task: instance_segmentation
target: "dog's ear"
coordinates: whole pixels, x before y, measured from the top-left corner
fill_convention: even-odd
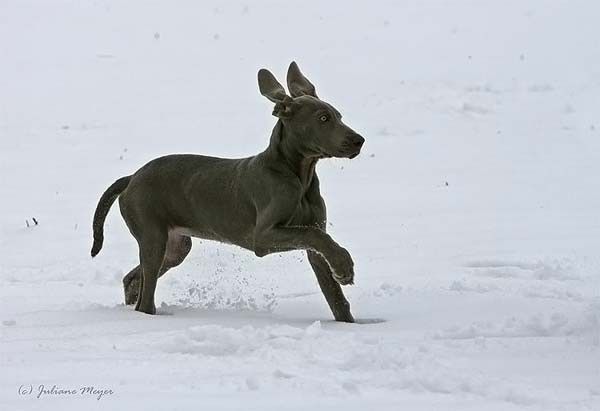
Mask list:
[[[266,69],[261,69],[258,73],[258,81],[260,93],[271,101],[275,103],[275,107],[273,111],[274,116],[282,118],[289,118],[292,114],[294,104],[291,97],[287,95],[283,86],[279,83],[271,72]]]
[[[287,80],[288,88],[292,97],[298,97],[304,95],[314,96],[312,97],[318,98],[316,93],[315,86],[303,75],[298,66],[296,62],[292,62],[289,67],[287,75]]]
[[[287,96],[285,90],[282,85],[278,82],[274,76],[269,70],[265,69],[261,69],[258,73],[258,79],[259,89],[261,94],[266,97],[270,100],[275,103],[282,102],[285,98]]]

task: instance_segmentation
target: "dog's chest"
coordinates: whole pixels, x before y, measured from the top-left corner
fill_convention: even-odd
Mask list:
[[[319,197],[318,202],[307,197],[304,197],[297,208],[290,222],[291,225],[311,226],[324,224],[326,218],[325,207],[323,201]]]

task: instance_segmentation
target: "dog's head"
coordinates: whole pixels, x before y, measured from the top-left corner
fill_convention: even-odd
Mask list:
[[[287,82],[290,95],[287,95],[283,87],[267,69],[261,69],[258,73],[258,80],[260,93],[276,104],[272,114],[281,119],[283,125],[295,135],[298,140],[295,145],[308,157],[330,157],[353,158],[358,155],[364,142],[364,138],[343,123],[341,114],[334,107],[318,98],[314,86],[301,72],[296,63],[292,61],[287,74]]]

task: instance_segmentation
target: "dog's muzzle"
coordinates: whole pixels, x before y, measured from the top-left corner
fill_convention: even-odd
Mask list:
[[[352,134],[347,137],[347,146],[350,153],[348,156],[349,159],[352,159],[359,155],[362,147],[365,141],[363,137],[357,134]]]

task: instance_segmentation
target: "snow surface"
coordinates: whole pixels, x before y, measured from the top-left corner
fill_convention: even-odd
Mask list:
[[[600,410],[600,38],[598,1],[465,1],[315,2],[19,1],[3,0],[0,5],[0,289],[1,312],[0,405],[1,410],[137,409],[354,410]],[[345,288],[359,324],[334,323],[302,252],[258,258],[238,248],[196,240],[189,259],[158,282],[159,316],[146,316],[122,305],[121,277],[137,262],[137,248],[115,208],[108,217],[102,254],[91,260],[91,217],[99,196],[110,183],[161,154],[189,152],[232,157],[251,155],[265,148],[274,121],[271,104],[258,94],[256,71],[266,66],[281,78],[293,58],[316,85],[320,95],[341,110],[347,122],[368,139],[362,155],[354,160],[323,161],[318,168],[328,206],[331,234],[354,255],[357,285]],[[108,394],[36,395],[39,385],[65,390],[91,386]]]

